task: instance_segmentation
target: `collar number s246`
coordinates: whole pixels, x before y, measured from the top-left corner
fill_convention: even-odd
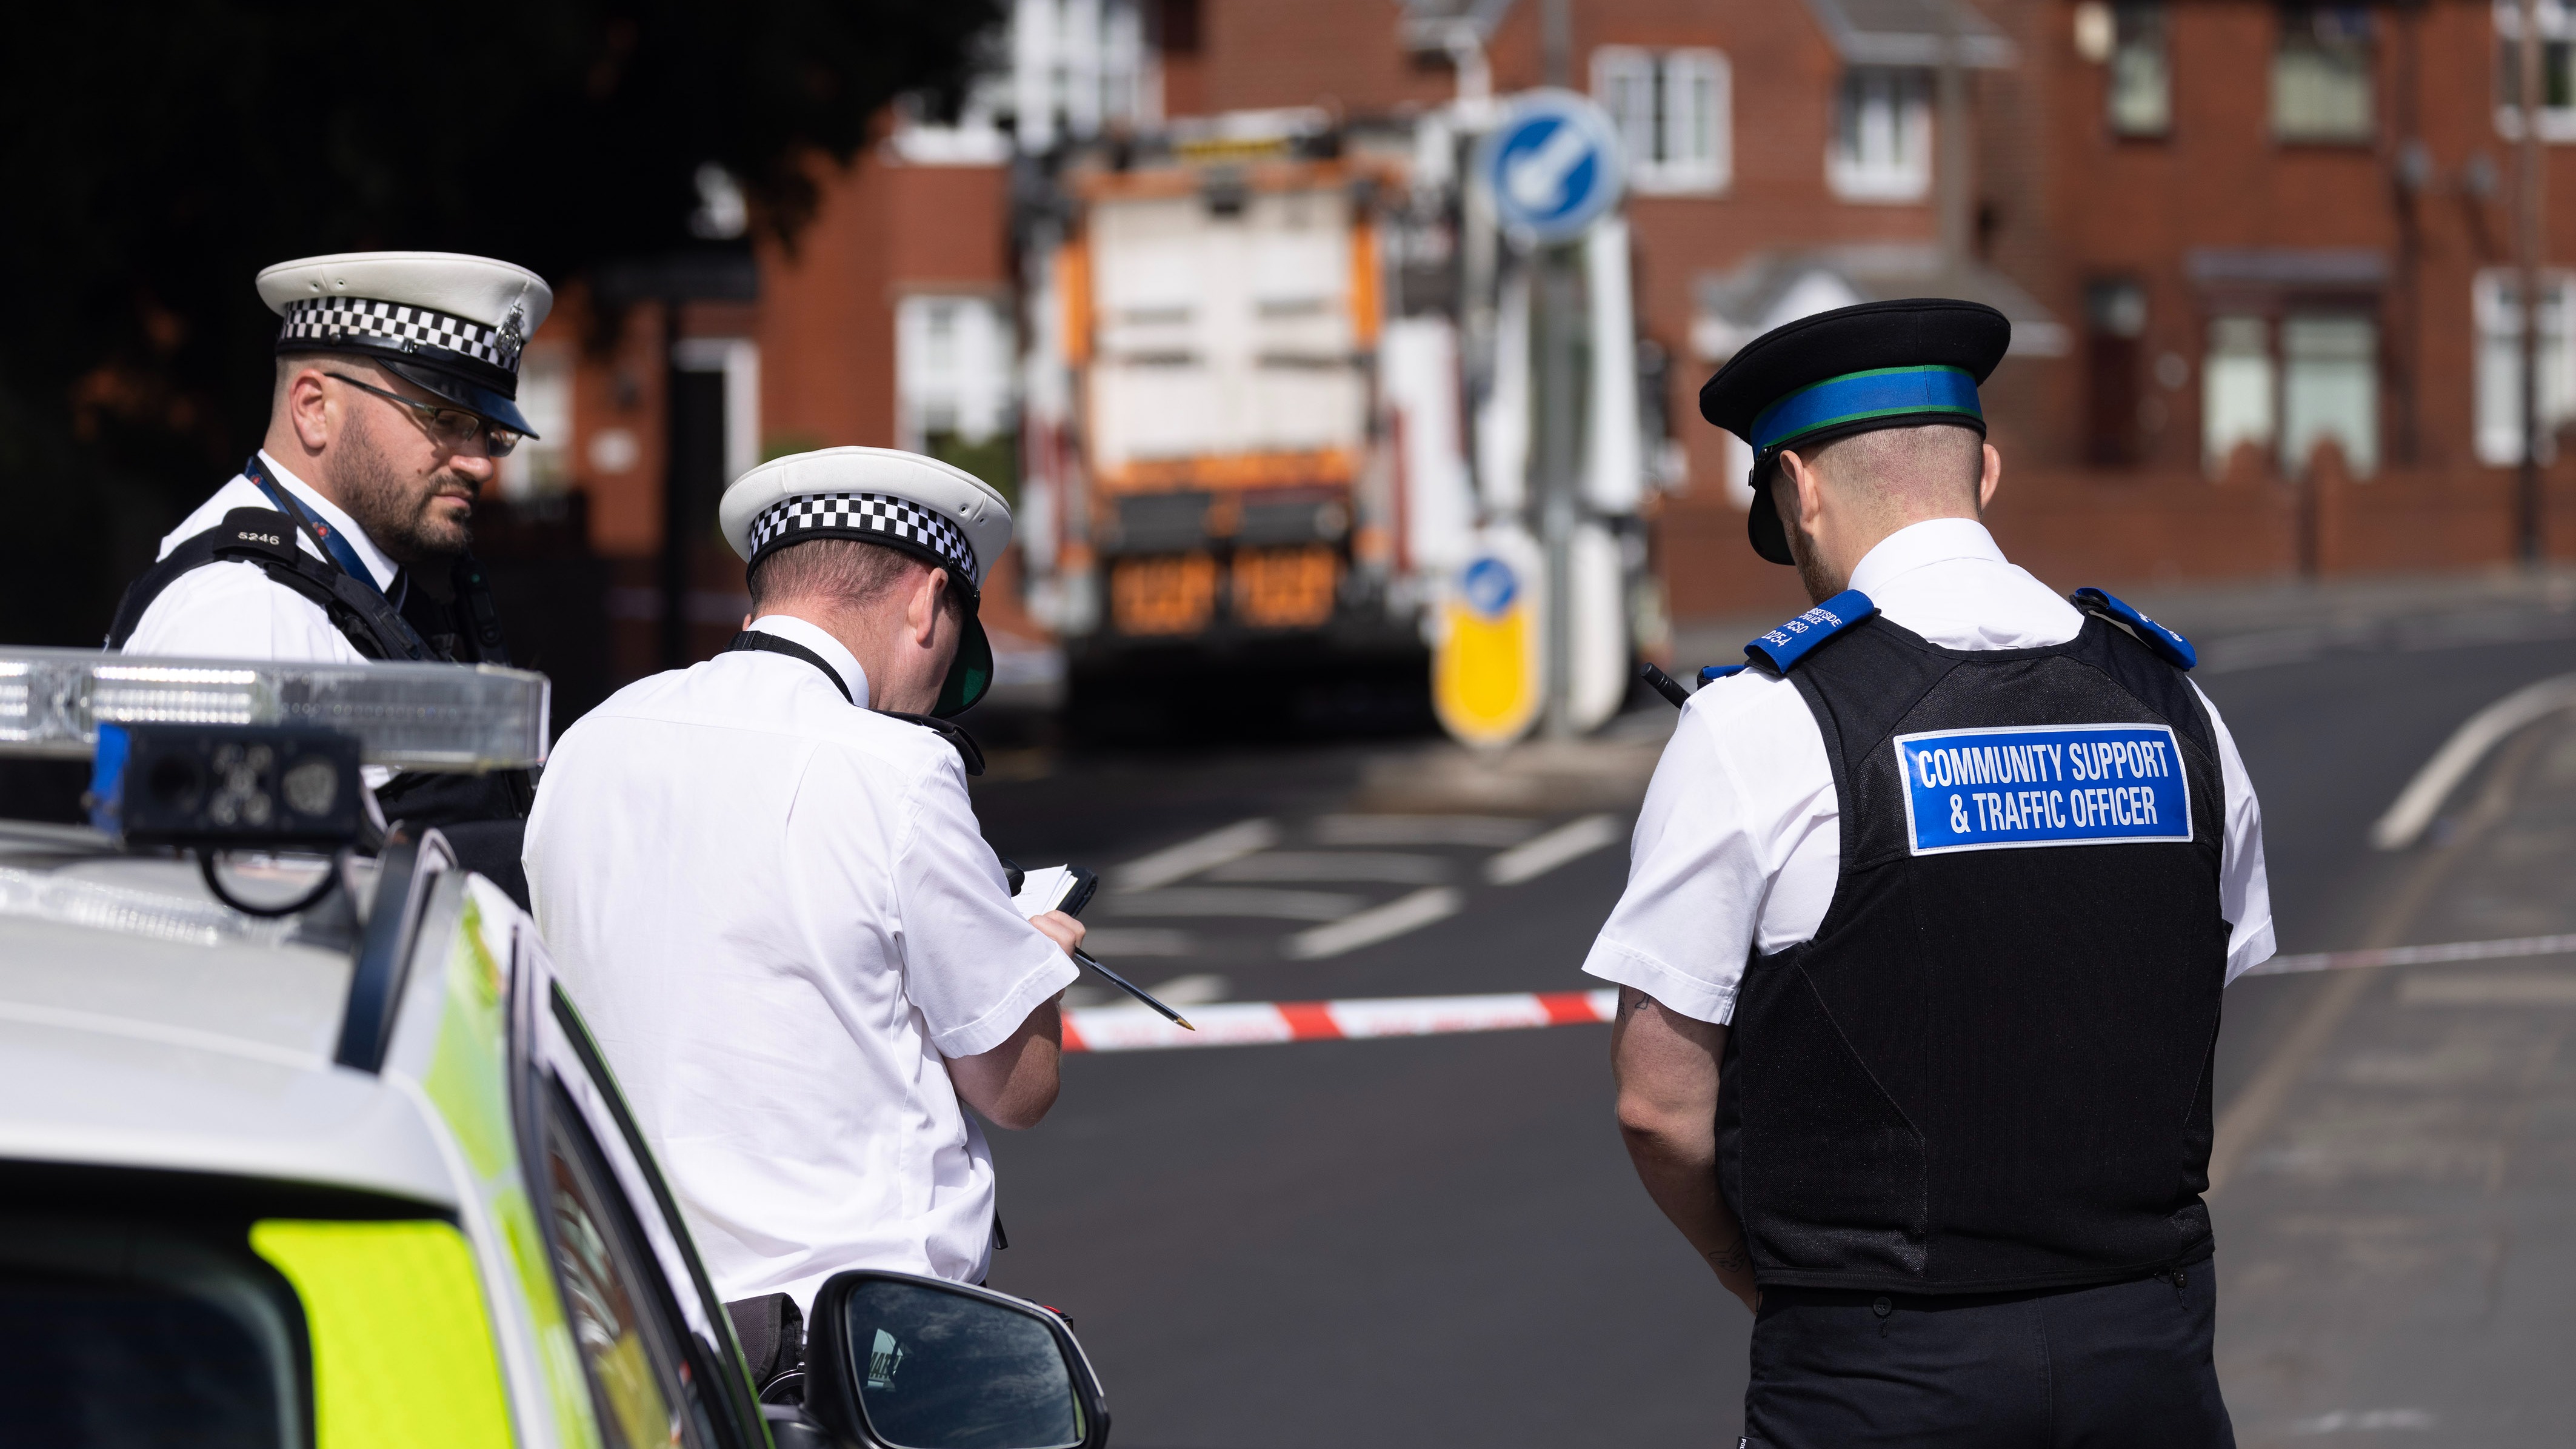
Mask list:
[[[2101,724],[1954,730],[1899,736],[1893,742],[1898,770],[1904,781],[1911,853],[1919,856],[1972,850],[2192,840],[2189,787],[2173,731],[2165,725]]]

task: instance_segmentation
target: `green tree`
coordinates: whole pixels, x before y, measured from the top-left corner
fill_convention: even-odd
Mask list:
[[[817,204],[809,167],[818,153],[846,163],[898,93],[957,94],[975,40],[998,19],[998,0],[456,0],[439,6],[111,0],[15,11],[0,57],[0,145],[9,216],[0,238],[10,297],[0,307],[0,486],[17,516],[0,547],[0,640],[95,644],[126,578],[150,558],[153,542],[253,448],[264,424],[276,322],[251,289],[258,268],[300,255],[378,248],[463,250],[507,258],[561,283],[600,262],[686,247],[699,167],[714,161],[741,180],[757,228],[790,241]]]

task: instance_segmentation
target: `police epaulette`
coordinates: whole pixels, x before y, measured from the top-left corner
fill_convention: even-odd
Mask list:
[[[2179,669],[2188,671],[2197,664],[2196,650],[2184,636],[2160,624],[2137,609],[2103,590],[2089,587],[2077,590],[2069,601],[2085,612],[2098,615],[2122,626],[2143,642],[2161,659]]]
[[[1767,664],[1774,672],[1785,673],[1821,643],[1877,612],[1876,604],[1859,590],[1846,590],[1754,639],[1744,647],[1749,662]]]

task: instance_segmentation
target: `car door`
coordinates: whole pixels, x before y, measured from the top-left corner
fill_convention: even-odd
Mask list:
[[[764,1449],[770,1439],[742,1370],[740,1351],[671,1196],[588,1031],[556,982],[532,923],[521,919],[513,944],[511,1045],[516,1116],[539,1215],[607,1449],[682,1446],[692,1449]]]

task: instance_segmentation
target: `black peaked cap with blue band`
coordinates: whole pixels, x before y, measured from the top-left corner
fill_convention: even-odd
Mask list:
[[[1745,346],[1701,389],[1700,409],[1706,420],[1744,439],[1754,452],[1748,534],[1757,555],[1779,565],[1795,562],[1767,485],[1780,450],[1812,447],[1865,431],[1946,423],[1986,431],[1977,390],[2007,351],[2012,326],[2002,313],[1983,304],[1953,299],[1917,298],[1867,303],[1819,313],[1771,330]]]

